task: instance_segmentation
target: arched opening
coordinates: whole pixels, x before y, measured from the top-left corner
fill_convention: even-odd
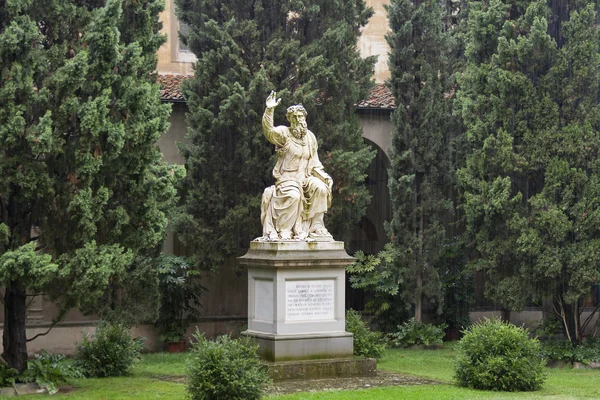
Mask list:
[[[366,254],[375,254],[382,250],[385,245],[388,241],[387,234],[385,230],[385,222],[391,220],[391,203],[388,188],[388,169],[390,165],[390,161],[386,153],[376,144],[368,139],[364,139],[371,147],[377,151],[376,156],[371,163],[368,170],[368,175],[365,181],[371,196],[371,202],[367,209],[366,213],[352,231],[349,245],[350,255],[360,250]],[[358,310],[364,310],[365,296],[364,291],[353,289],[347,280],[346,287],[346,308],[352,308]]]

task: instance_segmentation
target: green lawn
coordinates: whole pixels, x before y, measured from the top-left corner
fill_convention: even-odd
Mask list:
[[[304,393],[277,397],[278,400],[306,399],[315,400],[336,400],[340,399],[349,400],[369,400],[373,399],[382,400],[400,399],[405,400],[420,399],[470,399],[492,399],[496,400],[507,399],[553,399],[557,400],[584,399],[600,399],[600,370],[548,369],[548,379],[540,392],[503,393],[471,390],[454,386],[453,373],[453,363],[454,351],[451,345],[442,350],[388,350],[384,358],[378,362],[378,369],[392,371],[436,380],[447,384],[407,387],[398,387],[378,388],[348,392],[335,392],[310,394]]]
[[[276,397],[272,395],[269,400],[294,400],[299,399],[324,400],[417,399],[561,399],[600,399],[600,370],[576,370],[570,369],[560,370],[548,369],[548,378],[542,390],[534,393],[504,393],[477,391],[457,387],[453,385],[453,348],[449,346],[442,350],[388,350],[384,358],[378,364],[379,369],[393,371],[433,379],[444,383],[439,385],[375,388],[364,390],[317,393],[303,393]],[[182,376],[185,372],[185,354],[174,354],[158,353],[145,355],[140,363],[136,365],[133,376],[121,378],[95,379],[84,379],[73,381],[74,391],[66,394],[57,394],[52,398],[73,400],[144,399],[160,399],[185,400],[185,388],[184,384],[169,382],[157,378],[167,376]],[[39,400],[40,396],[24,396],[19,398],[25,400]]]

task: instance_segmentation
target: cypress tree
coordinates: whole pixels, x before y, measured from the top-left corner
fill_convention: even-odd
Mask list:
[[[388,82],[398,106],[392,117],[394,125],[389,187],[392,204],[392,219],[388,226],[390,242],[377,257],[370,259],[359,253],[358,262],[351,270],[360,274],[352,278],[355,287],[368,288],[394,295],[399,294],[408,307],[414,306],[414,314],[417,321],[421,321],[424,297],[442,307],[443,291],[439,270],[443,266],[440,259],[443,244],[447,236],[447,224],[453,211],[452,197],[451,120],[450,102],[447,97],[451,86],[451,44],[449,32],[445,27],[446,18],[441,3],[433,1],[392,0],[387,8],[391,31],[386,37],[391,49],[389,60],[391,78]],[[381,313],[391,306],[388,301],[378,306]]]
[[[187,117],[189,144],[181,146],[188,173],[182,193],[186,197],[183,211],[176,223],[176,229],[182,239],[193,249],[199,264],[206,268],[219,267],[228,256],[239,254],[247,249],[249,241],[260,236],[260,201],[264,189],[273,183],[274,150],[262,135],[261,121],[267,95],[274,89],[285,106],[300,103],[308,110],[308,127],[318,136],[320,160],[334,180],[333,204],[326,217],[326,225],[337,240],[347,238],[351,227],[365,212],[369,197],[364,181],[367,168],[375,153],[364,144],[354,104],[367,96],[374,63],[373,58],[361,59],[357,47],[357,38],[373,11],[361,0],[305,0],[290,2],[277,0],[241,1],[178,0],[179,18],[190,26],[190,34],[183,39],[197,56],[194,78],[187,80],[184,89],[189,110]],[[274,123],[285,124],[285,107],[277,107]]]
[[[421,321],[422,301],[424,297],[441,302],[443,297],[440,277],[438,269],[442,243],[446,236],[444,215],[453,211],[447,188],[451,183],[451,166],[448,154],[448,132],[450,112],[449,103],[443,96],[449,88],[449,55],[450,45],[448,33],[444,29],[444,14],[440,3],[436,1],[393,0],[388,8],[391,31],[387,38],[391,48],[389,65],[392,76],[389,83],[398,105],[394,115],[393,150],[389,184],[393,216],[389,228],[391,242],[398,250],[392,264],[387,267],[395,269],[404,285],[402,292],[406,302],[415,306],[415,319]]]
[[[4,290],[3,356],[9,366],[21,371],[26,367],[27,341],[25,325],[27,297],[44,294],[60,306],[55,323],[72,307],[89,308],[104,295],[108,284],[131,267],[134,257],[154,250],[165,235],[168,211],[175,202],[175,184],[184,171],[164,164],[155,142],[168,126],[169,107],[160,103],[159,88],[153,76],[156,62],[155,54],[164,39],[159,34],[158,13],[163,9],[159,0],[98,0],[94,1],[54,0],[48,1],[13,0],[2,2],[0,9],[0,285]]]
[[[600,239],[598,203],[600,199],[599,151],[600,147],[599,91],[600,63],[597,3],[585,0],[574,2],[559,1],[530,3],[491,0],[471,3],[466,49],[467,67],[460,80],[459,103],[472,150],[459,174],[465,197],[465,209],[469,232],[479,256],[473,266],[487,273],[486,295],[512,310],[518,310],[530,303],[549,303],[563,324],[567,335],[574,343],[581,340],[583,331],[590,320],[580,320],[584,297],[600,277]]]

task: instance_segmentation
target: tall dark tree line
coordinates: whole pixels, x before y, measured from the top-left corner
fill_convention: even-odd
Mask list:
[[[551,1],[519,2],[492,0],[488,2],[471,2],[466,45],[467,66],[460,79],[459,102],[471,150],[465,167],[459,171],[469,234],[478,256],[473,266],[487,274],[486,295],[510,309],[519,310],[531,302],[549,304],[563,324],[567,335],[573,342],[579,342],[590,319],[582,319],[583,300],[600,278],[599,172],[600,128],[600,57],[597,3],[590,1]]]
[[[370,197],[364,183],[367,167],[375,154],[363,142],[355,104],[368,95],[374,60],[361,58],[356,45],[360,32],[372,13],[362,0],[304,0],[291,2],[276,0],[240,1],[178,0],[179,18],[190,26],[190,34],[184,39],[196,56],[195,77],[186,81],[184,89],[189,109],[187,117],[189,143],[181,147],[188,173],[184,187],[185,205],[176,223],[178,234],[193,250],[200,265],[206,268],[214,268],[221,265],[227,257],[244,252],[250,240],[260,236],[260,200],[264,189],[273,183],[274,148],[263,138],[261,122],[266,96],[275,89],[285,106],[301,102],[308,111],[308,125],[320,142],[319,154],[326,170],[334,179],[333,204],[326,217],[326,225],[337,240],[347,239],[351,228],[365,212]],[[275,116],[275,124],[287,124],[284,107],[278,107]]]
[[[175,183],[183,174],[183,170],[165,164],[155,143],[168,126],[169,107],[160,103],[159,88],[154,79],[157,49],[163,42],[158,15],[164,8],[159,0],[98,0],[94,1],[64,0],[35,1],[12,0],[0,2],[0,285],[4,290],[3,356],[10,366],[22,371],[26,366],[27,353],[26,320],[26,304],[33,295],[46,295],[59,305],[60,310],[55,322],[71,307],[93,309],[97,301],[105,297],[107,285],[132,268],[134,257],[154,251],[165,235],[168,212],[175,204]]]
[[[386,36],[391,49],[389,57],[390,78],[388,82],[398,106],[392,117],[394,125],[389,186],[392,205],[392,219],[388,225],[390,241],[385,250],[375,258],[359,258],[363,266],[351,272],[361,272],[353,278],[354,286],[400,295],[407,307],[413,307],[416,320],[421,321],[424,300],[437,304],[440,311],[443,300],[443,280],[439,270],[444,268],[442,259],[443,249],[450,237],[448,227],[453,215],[453,137],[456,133],[451,110],[451,100],[453,91],[452,68],[455,64],[451,22],[441,2],[432,1],[392,0],[387,9],[391,32]],[[383,301],[378,312],[384,312],[390,305]]]

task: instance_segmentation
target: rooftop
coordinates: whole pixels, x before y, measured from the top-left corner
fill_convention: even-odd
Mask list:
[[[369,98],[361,101],[358,105],[358,109],[387,109],[392,110],[396,108],[395,100],[392,95],[391,91],[384,85],[378,84],[371,90]],[[186,102],[180,88],[181,82],[188,77],[184,75],[158,74],[158,82],[161,86],[161,100],[168,102]]]

